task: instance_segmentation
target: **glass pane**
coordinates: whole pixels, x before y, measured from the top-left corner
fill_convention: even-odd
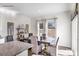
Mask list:
[[[48,20],[48,29],[55,29],[56,27],[56,20]]]
[[[52,19],[53,20],[48,20],[48,37],[56,37],[56,20]]]

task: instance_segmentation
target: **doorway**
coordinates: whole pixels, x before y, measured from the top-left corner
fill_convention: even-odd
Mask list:
[[[14,23],[10,22],[7,22],[7,42],[12,41],[13,41],[14,29]]]

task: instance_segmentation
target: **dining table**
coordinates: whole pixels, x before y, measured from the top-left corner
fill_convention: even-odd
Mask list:
[[[48,53],[47,50],[49,45],[50,47],[51,43],[52,45],[55,44],[55,38],[53,39],[48,39],[42,40],[38,40],[38,43],[43,44],[44,44],[44,49],[42,50],[42,54],[45,55],[50,55],[49,51]]]

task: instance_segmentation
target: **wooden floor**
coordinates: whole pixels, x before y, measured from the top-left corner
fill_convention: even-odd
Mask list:
[[[58,49],[61,50],[71,50],[71,48],[69,47],[62,46],[58,46]]]
[[[58,56],[74,56],[72,49],[68,47],[63,46],[59,46],[58,49]]]
[[[71,50],[71,48],[63,46],[58,46],[58,50]],[[41,54],[43,53],[41,52],[37,55],[44,56],[46,55]],[[48,55],[46,56],[50,56],[52,55]],[[35,55],[34,53],[33,55]],[[61,54],[61,56],[62,56],[62,55]]]

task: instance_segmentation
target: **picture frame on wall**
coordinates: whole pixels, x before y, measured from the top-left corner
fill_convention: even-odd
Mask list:
[[[56,20],[48,20],[48,29],[55,29],[56,27]]]

